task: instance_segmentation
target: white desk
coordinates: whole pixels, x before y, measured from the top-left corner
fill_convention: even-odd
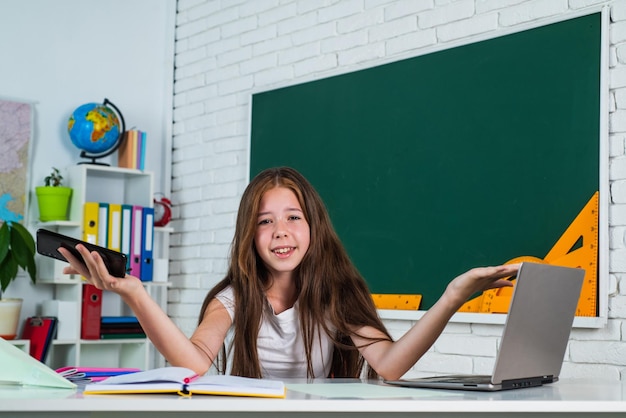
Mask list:
[[[80,391],[5,387],[0,387],[0,417],[130,417],[134,418],[181,417],[252,417],[256,418],[297,417],[457,417],[476,417],[513,415],[517,418],[530,417],[563,417],[582,416],[626,417],[626,383],[611,381],[563,380],[554,384],[541,387],[493,393],[405,389],[351,381],[318,381],[306,386],[296,382],[287,382],[288,394],[287,399],[272,399],[210,396],[198,395],[188,398],[175,395],[99,395],[83,396]],[[358,393],[361,399],[350,398]]]

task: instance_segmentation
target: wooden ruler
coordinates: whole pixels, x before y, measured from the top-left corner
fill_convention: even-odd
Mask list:
[[[580,298],[577,307],[576,316],[597,316],[598,278],[598,245],[599,237],[598,233],[599,217],[599,191],[595,193],[552,248],[543,259],[530,256],[517,257],[504,264],[518,263],[524,261],[582,268],[586,271]],[[460,308],[458,312],[507,313],[512,293],[511,287],[497,289],[491,289],[470,300]]]

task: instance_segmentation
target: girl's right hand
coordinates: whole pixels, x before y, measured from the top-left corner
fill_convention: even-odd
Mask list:
[[[100,254],[96,251],[90,252],[83,244],[78,244],[75,248],[81,255],[84,261],[84,264],[74,256],[71,252],[61,246],[58,250],[66,259],[71,264],[63,269],[63,274],[78,274],[84,277],[86,281],[99,289],[112,291],[121,295],[133,293],[135,289],[143,287],[140,280],[134,276],[126,275],[125,278],[117,278],[109,274],[108,270]]]

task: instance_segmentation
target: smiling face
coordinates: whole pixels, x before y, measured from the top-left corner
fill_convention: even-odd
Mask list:
[[[275,187],[264,193],[260,203],[257,219],[257,227],[254,240],[257,251],[274,280],[283,277],[291,277],[291,273],[301,262],[309,247],[310,241],[310,228],[300,204],[296,196],[290,189],[283,187]]]

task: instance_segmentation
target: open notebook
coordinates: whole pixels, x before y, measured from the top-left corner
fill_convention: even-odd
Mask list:
[[[200,376],[191,370],[183,367],[167,366],[140,372],[114,376],[98,382],[86,385],[82,394],[87,395],[155,393],[170,393],[188,396],[196,394],[280,398],[286,398],[286,387],[282,381],[266,379],[259,379],[226,375],[208,375]]]
[[[492,375],[450,375],[385,381],[389,384],[409,387],[492,391],[538,386],[558,380],[584,278],[584,269],[533,263],[522,263],[518,274]]]

